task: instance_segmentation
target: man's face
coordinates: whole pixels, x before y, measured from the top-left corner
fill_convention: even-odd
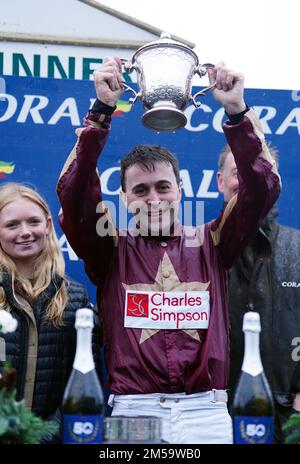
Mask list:
[[[232,153],[230,151],[226,156],[224,165],[222,171],[218,171],[217,176],[218,189],[222,193],[224,197],[224,201],[227,202],[238,192],[239,182],[238,184],[237,169],[236,164]]]
[[[177,218],[178,211],[181,194],[180,188],[177,183],[173,169],[171,165],[160,162],[154,162],[154,171],[148,171],[137,165],[133,165],[127,169],[125,177],[126,193],[122,192],[122,198],[128,208],[134,215],[136,221],[144,235],[150,235],[155,236],[162,235],[166,236],[170,235],[171,228]]]

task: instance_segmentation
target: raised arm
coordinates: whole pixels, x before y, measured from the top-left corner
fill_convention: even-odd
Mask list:
[[[109,217],[109,213],[101,202],[101,189],[99,176],[97,170],[97,161],[104,147],[110,128],[111,115],[115,108],[115,104],[123,91],[121,65],[119,58],[105,58],[103,65],[94,74],[94,80],[97,99],[84,121],[84,128],[76,130],[78,139],[62,170],[57,187],[57,191],[62,208],[59,218],[60,223],[70,244],[76,253],[85,263],[86,269],[91,279],[98,285],[105,277],[116,238],[116,233]],[[107,216],[107,236],[100,236],[96,229],[97,222],[103,214]]]
[[[231,199],[223,212],[216,220],[211,223],[211,234],[214,245],[218,247],[223,264],[228,268],[231,266],[249,240],[253,237],[261,222],[277,199],[281,189],[281,182],[275,162],[269,153],[259,121],[253,110],[249,110],[244,100],[244,77],[240,74],[226,68],[222,62],[214,68],[209,70],[211,83],[216,82],[216,88],[213,93],[217,101],[222,104],[229,119],[222,127],[236,162],[239,184],[239,192]]]

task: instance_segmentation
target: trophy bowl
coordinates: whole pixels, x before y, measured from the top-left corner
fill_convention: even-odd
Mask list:
[[[162,32],[160,40],[151,42],[138,49],[133,56],[131,62],[125,61],[125,69],[129,73],[135,70],[137,73],[137,81],[139,89],[138,93],[125,84],[124,85],[125,91],[130,91],[134,93],[134,98],[128,99],[133,105],[139,97],[146,110],[142,117],[142,122],[144,126],[155,131],[162,132],[173,132],[185,126],[187,119],[183,111],[191,99],[197,108],[202,104],[195,99],[203,95],[214,88],[214,84],[198,92],[193,96],[191,95],[192,79],[196,73],[201,77],[205,75],[208,67],[215,66],[209,63],[200,65],[197,55],[187,46],[171,39],[169,34]]]

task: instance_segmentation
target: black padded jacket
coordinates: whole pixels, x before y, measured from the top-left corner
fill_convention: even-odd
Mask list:
[[[72,369],[76,346],[75,314],[77,309],[88,306],[88,296],[84,286],[72,280],[68,280],[67,284],[69,300],[63,314],[63,325],[57,328],[45,318],[45,309],[49,301],[54,295],[57,288],[61,285],[63,280],[60,276],[56,276],[46,290],[40,295],[34,305],[27,301],[25,307],[19,305],[13,295],[11,275],[5,270],[0,273],[0,285],[4,290],[11,309],[11,313],[18,323],[16,331],[12,333],[1,334],[2,352],[4,347],[6,358],[17,371],[17,398],[22,400],[25,396],[25,402],[32,411],[44,419],[57,417],[56,411],[61,405],[65,387]],[[93,335],[93,349],[96,368],[100,376],[101,370],[99,318],[94,308],[94,319],[95,325]],[[31,310],[34,315],[33,319],[30,314]],[[31,321],[35,320],[35,324]]]
[[[270,212],[258,232],[254,240],[247,246],[230,272],[230,288],[231,358],[230,379],[231,399],[240,374],[244,349],[244,335],[242,331],[243,314],[250,309],[260,313],[262,330],[260,336],[260,348],[263,366],[272,390],[275,404],[275,440],[278,444],[284,441],[283,424],[294,411],[292,407],[295,394],[300,392],[300,366],[299,351],[300,315],[300,231],[280,224],[276,220],[277,210],[275,206]]]

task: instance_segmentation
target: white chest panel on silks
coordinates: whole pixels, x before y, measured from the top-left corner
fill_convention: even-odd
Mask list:
[[[125,303],[124,322],[124,327],[147,329],[154,329],[158,330],[163,329],[207,329],[209,324],[210,310],[209,291],[186,291],[174,292],[152,291],[141,291],[132,289],[126,291]]]

